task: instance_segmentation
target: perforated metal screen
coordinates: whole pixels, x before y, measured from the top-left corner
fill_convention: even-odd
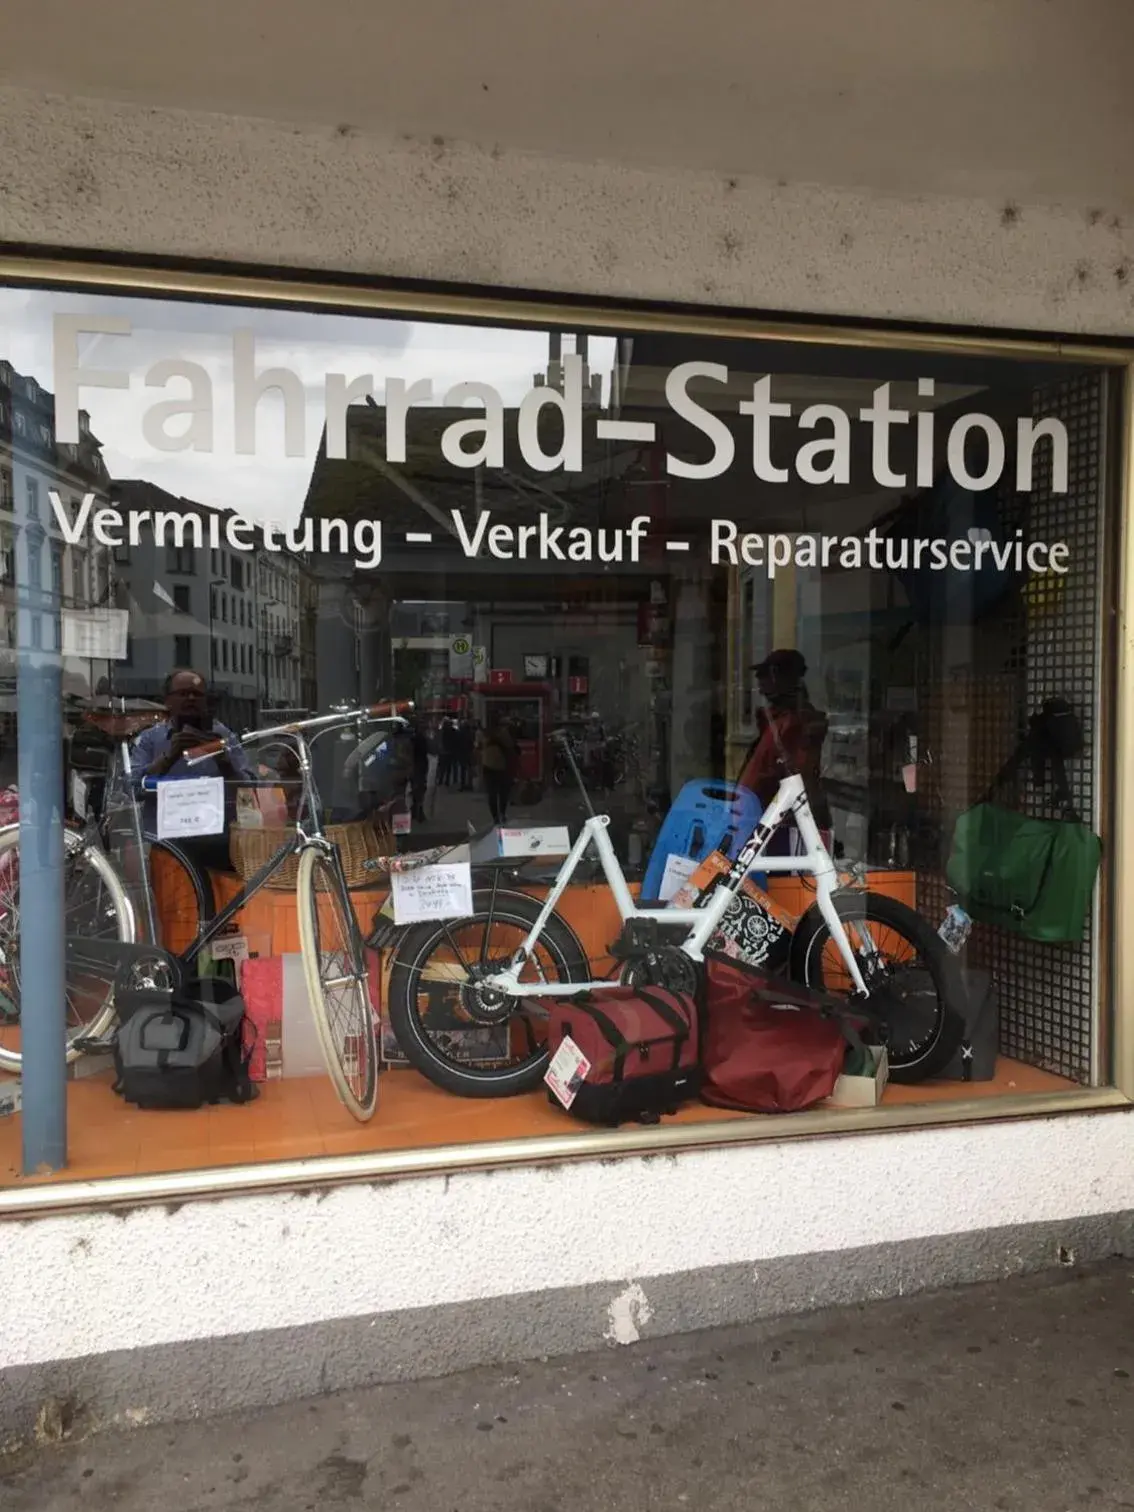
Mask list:
[[[1070,572],[1063,578],[1035,579],[986,620],[969,627],[939,627],[929,636],[920,679],[924,737],[934,763],[918,804],[943,840],[943,856],[919,874],[919,903],[937,921],[950,901],[940,871],[957,814],[981,797],[1045,698],[1061,695],[1073,705],[1085,731],[1086,751],[1066,766],[1074,800],[1083,818],[1099,827],[1097,782],[1104,532],[1106,374],[1096,371],[1034,393],[1033,414],[1058,416],[1069,429],[1069,480],[1066,494],[1052,493],[1051,448],[1037,450],[1035,485],[1030,495],[1001,494],[998,515],[1011,534],[1019,527],[1027,539],[1068,543]],[[967,953],[968,963],[994,974],[1000,1005],[1001,1053],[1084,1083],[1096,1075],[1097,955],[1094,920],[1078,945],[1047,945],[1019,939],[1003,929],[975,925]],[[1037,790],[1026,770],[1001,798],[1026,812],[1052,815],[1051,788]]]

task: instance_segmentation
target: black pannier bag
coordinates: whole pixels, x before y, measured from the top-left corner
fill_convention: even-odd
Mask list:
[[[199,978],[187,981],[173,994],[155,992],[131,994],[125,1018],[117,1028],[114,1041],[115,1089],[126,1101],[145,1109],[194,1109],[221,1102],[245,1103],[259,1094],[248,1073],[252,1050],[245,1045],[246,1023],[243,999],[230,984],[220,979]]]

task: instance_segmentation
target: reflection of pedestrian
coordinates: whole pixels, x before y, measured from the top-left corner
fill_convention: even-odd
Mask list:
[[[456,725],[447,716],[442,722],[439,732],[438,741],[439,746],[438,785],[448,787],[453,779],[455,772],[458,745]]]
[[[428,738],[419,723],[414,722],[411,730],[412,752],[412,766],[410,779],[411,807],[412,820],[416,823],[426,822],[424,799],[428,782],[430,759]]]
[[[517,746],[506,721],[497,716],[491,716],[489,727],[480,737],[480,757],[486,794],[494,823],[502,826],[507,823],[507,808],[518,762]]]
[[[190,768],[184,758],[195,749],[216,741],[231,741],[231,731],[211,718],[208,708],[208,690],[204,677],[193,669],[176,668],[167,676],[163,689],[168,716],[165,722],[153,725],[137,737],[131,752],[131,779],[142,798],[144,827],[149,834],[157,833],[157,800],[155,794],[143,787],[143,778],[170,780],[220,776],[225,779],[225,831],[235,818],[235,788],[238,783],[254,781],[254,772],[240,744],[232,743]],[[179,843],[203,867],[221,871],[229,869],[227,832],[214,836],[183,837]]]
[[[472,724],[464,717],[458,724],[456,736],[456,773],[459,787],[462,792],[472,791],[473,766],[475,754],[475,736]]]
[[[757,735],[747,753],[738,780],[756,794],[765,809],[773,802],[784,775],[802,775],[814,818],[821,831],[830,831],[831,816],[820,778],[821,756],[828,729],[828,718],[811,704],[803,679],[807,669],[804,657],[795,649],[774,650],[753,669],[765,706],[757,710]],[[797,854],[798,833],[793,825],[781,827],[768,848],[768,854]]]

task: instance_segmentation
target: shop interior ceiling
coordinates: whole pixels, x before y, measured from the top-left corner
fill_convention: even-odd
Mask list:
[[[567,6],[534,5],[528,0],[485,0],[474,6],[447,0],[337,0],[316,10],[305,0],[198,0],[191,6],[154,6],[150,0],[99,0],[97,26],[85,0],[41,0],[5,26],[0,82],[36,89],[368,131],[464,141],[575,158],[688,167],[785,181],[864,186],[888,191],[1064,201],[1116,210],[1134,205],[1134,119],[1128,75],[1134,52],[1134,7],[1126,0],[952,0],[939,6],[899,0],[700,0],[574,0]]]

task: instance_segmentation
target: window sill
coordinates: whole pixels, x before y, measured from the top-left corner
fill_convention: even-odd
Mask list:
[[[183,1114],[140,1114],[114,1101],[117,1117],[126,1123],[146,1120],[145,1155],[133,1167],[111,1165],[106,1151],[99,1162],[78,1159],[69,1170],[45,1178],[18,1178],[11,1164],[18,1151],[18,1122],[14,1119],[5,1132],[7,1185],[0,1188],[0,1220],[81,1209],[117,1208],[273,1190],[292,1190],[502,1167],[701,1149],[776,1140],[882,1132],[1130,1108],[1132,1101],[1114,1087],[1005,1091],[986,1083],[984,1093],[953,1083],[950,1096],[939,1086],[928,1100],[887,1102],[873,1109],[822,1108],[780,1117],[734,1115],[698,1106],[678,1120],[656,1127],[593,1130],[560,1117],[548,1108],[546,1118],[532,1121],[532,1133],[498,1137],[499,1122],[483,1121],[460,1140],[453,1136],[464,1120],[451,1115],[436,1126],[438,1142],[424,1144],[415,1130],[380,1113],[374,1124],[358,1127],[337,1107],[335,1123],[313,1133],[282,1120],[268,1097],[247,1108],[223,1108]],[[253,1143],[241,1132],[240,1119],[262,1107],[275,1114],[276,1137]],[[203,1130],[211,1113],[225,1120],[195,1152],[179,1121]],[[469,1104],[446,1098],[454,1113],[469,1114]],[[324,1084],[312,1080],[312,1095],[321,1096]],[[895,1089],[908,1098],[919,1089]]]

